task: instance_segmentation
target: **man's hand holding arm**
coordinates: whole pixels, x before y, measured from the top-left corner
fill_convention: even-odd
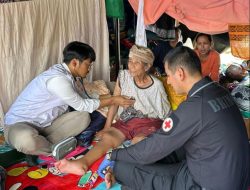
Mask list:
[[[130,97],[122,96],[113,96],[109,98],[106,98],[100,99],[100,103],[99,108],[106,107],[104,106],[116,105],[120,106],[125,107],[132,105],[135,103],[135,100],[132,100],[128,98]]]

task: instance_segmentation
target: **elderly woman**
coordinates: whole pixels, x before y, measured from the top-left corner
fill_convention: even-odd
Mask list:
[[[119,115],[118,106],[114,106],[110,107],[104,129],[97,135],[100,137],[100,141],[81,159],[71,161],[64,159],[55,164],[60,171],[64,173],[73,173],[78,175],[82,175],[87,171],[89,166],[106,153],[109,149],[118,147],[124,140],[128,139],[135,143],[141,140],[161,127],[162,121],[170,113],[170,105],[167,99],[167,96],[161,81],[147,73],[154,61],[154,56],[151,50],[147,48],[135,45],[130,49],[128,65],[128,70],[124,70],[120,71],[116,84],[114,92],[114,95],[125,95],[136,100],[135,101],[134,106],[123,108],[122,112]],[[118,121],[112,125],[112,122],[118,111]]]

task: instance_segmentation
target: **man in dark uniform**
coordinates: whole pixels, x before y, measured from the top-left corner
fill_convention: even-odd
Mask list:
[[[164,122],[161,129],[147,138],[132,146],[124,149],[117,149],[112,152],[110,159],[116,161],[112,172],[108,172],[105,179],[108,187],[112,185],[114,178],[128,189],[145,190],[182,190],[189,189],[216,190],[246,190],[248,181],[249,169],[249,145],[243,119],[240,112],[229,93],[223,88],[209,78],[202,78],[200,61],[194,51],[187,47],[177,47],[168,54],[165,59],[165,70],[168,76],[168,83],[170,83],[178,94],[185,93],[189,94],[187,100],[180,105],[178,109],[171,114]],[[186,160],[175,164],[169,164],[157,162],[179,148],[184,147],[186,154]]]

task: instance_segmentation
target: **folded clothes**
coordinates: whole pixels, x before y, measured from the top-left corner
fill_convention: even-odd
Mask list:
[[[124,110],[120,115],[120,120],[123,120],[121,121],[126,122],[132,119],[133,118],[143,118],[147,117],[139,110],[136,110],[134,107],[130,106],[126,109],[124,109]]]

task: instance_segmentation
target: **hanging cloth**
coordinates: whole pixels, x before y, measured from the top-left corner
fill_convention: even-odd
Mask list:
[[[238,58],[249,60],[250,58],[250,46],[249,48],[250,42],[250,25],[248,24],[230,24],[229,27],[229,36],[231,49],[232,55],[236,56],[234,57],[240,57]]]
[[[197,0],[144,0],[144,24],[147,25],[155,23],[159,19],[163,13],[165,13],[187,26],[190,30],[204,33],[215,34],[223,33],[228,31],[228,23],[249,23],[249,0],[211,0],[207,1]],[[139,0],[128,0],[135,12],[139,11],[138,10],[139,4]]]
[[[144,0],[139,0],[138,12],[137,19],[136,36],[136,45],[143,46],[143,47],[147,47],[146,30],[145,32],[144,18],[143,14],[144,4]]]

